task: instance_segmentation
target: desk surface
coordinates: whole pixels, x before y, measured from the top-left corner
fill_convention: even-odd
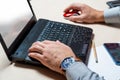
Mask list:
[[[95,40],[96,46],[99,46],[106,42],[120,42],[120,37],[118,37],[118,34],[120,34],[120,30],[119,25],[114,25],[98,24],[77,24],[64,19],[62,15],[63,15],[63,12],[64,8],[71,4],[71,3],[76,2],[80,2],[85,3],[96,9],[103,10],[107,9],[108,7],[105,2],[109,0],[68,0],[70,1],[66,0],[32,0],[31,3],[34,11],[37,18],[37,19],[42,18],[53,20],[57,21],[64,22],[72,24],[81,25],[92,28],[94,32],[95,36]],[[5,68],[0,70],[0,80],[66,80],[65,77],[48,69],[38,67],[34,66],[27,65],[21,64],[14,64],[14,63],[8,66],[7,64],[6,64]],[[8,63],[10,62],[6,59],[8,58],[4,58],[3,62],[5,59]],[[0,63],[0,65],[4,64],[5,63]],[[4,53],[0,52],[0,55],[2,54]],[[0,51],[3,50],[0,48],[1,49]]]

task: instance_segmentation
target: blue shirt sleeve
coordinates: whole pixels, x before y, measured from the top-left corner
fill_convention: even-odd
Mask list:
[[[106,80],[102,77],[99,77],[99,75],[92,71],[88,69],[86,65],[82,62],[77,62],[73,63],[70,67],[69,65],[69,68],[66,69],[66,74],[67,80]]]
[[[120,6],[118,7],[116,7],[105,10],[104,13],[105,22],[108,23],[120,23]]]

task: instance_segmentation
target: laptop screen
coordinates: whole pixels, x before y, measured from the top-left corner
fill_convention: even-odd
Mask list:
[[[27,2],[27,0],[2,0],[2,2],[0,2],[0,9],[1,7],[0,11],[1,9],[0,16],[0,32],[7,47],[8,49],[10,46],[17,37],[21,31],[22,31],[25,26],[29,21],[32,17],[33,15]]]

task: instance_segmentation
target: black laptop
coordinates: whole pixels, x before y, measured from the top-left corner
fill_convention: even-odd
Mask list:
[[[4,30],[0,30],[1,32],[2,37],[5,45],[6,45],[6,53],[9,59],[9,60],[17,62],[33,64],[37,65],[41,65],[41,63],[36,60],[33,59],[28,56],[28,50],[30,46],[31,46],[33,42],[38,41],[50,40],[54,41],[58,40],[67,45],[71,47],[76,56],[80,58],[87,64],[87,62],[89,55],[89,51],[91,46],[91,42],[93,35],[93,30],[90,28],[89,28],[82,26],[75,25],[59,22],[54,21],[46,19],[40,19],[37,21],[33,11],[30,4],[29,0],[16,0],[16,2],[12,2],[11,6],[16,5],[15,7],[15,10],[18,6],[19,10],[17,11],[11,11],[10,13],[12,12],[18,15],[14,15],[13,16],[13,20],[12,18],[10,19],[14,21],[8,21],[9,25],[2,25],[5,27],[1,28]],[[15,18],[14,18],[15,16],[17,17]],[[17,5],[15,4],[19,4]],[[20,14],[22,15],[19,15]]]

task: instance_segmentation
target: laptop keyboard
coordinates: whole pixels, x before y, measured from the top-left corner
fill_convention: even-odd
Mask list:
[[[61,41],[62,42],[64,43],[67,44],[67,41],[69,41],[68,39],[70,39],[71,35],[73,34],[71,32],[73,32],[73,27],[69,27],[68,25],[65,25],[65,24],[55,23],[55,22],[48,22],[48,23],[43,31],[40,36],[38,37],[38,39],[37,39],[38,41],[43,41],[43,40],[52,40],[52,41],[56,41],[57,40]],[[69,28],[68,27],[69,27]]]
[[[40,41],[46,40],[50,40],[54,41],[58,40],[67,45],[71,47],[75,54],[79,57],[84,56],[82,57],[86,56],[87,52],[87,50],[89,47],[89,45],[91,41],[92,30],[90,28],[86,28],[81,26],[70,25],[62,23],[49,21],[44,30],[38,38],[37,40]]]
[[[30,31],[30,32],[26,38],[21,44],[19,49],[17,50],[15,55],[13,56],[16,57],[16,53],[18,57],[20,55],[17,53],[21,53],[22,55],[22,57],[26,57],[28,53],[29,52],[27,52],[32,43],[36,41],[50,40],[54,41],[58,40],[67,45],[71,47],[76,56],[81,58],[84,62],[85,57],[87,56],[87,52],[91,42],[92,33],[92,29],[80,26],[62,23],[58,22],[50,21],[42,19],[41,20],[38,27],[34,26],[33,30]],[[41,33],[40,28],[41,27],[43,27],[41,26],[45,26],[45,27]]]

